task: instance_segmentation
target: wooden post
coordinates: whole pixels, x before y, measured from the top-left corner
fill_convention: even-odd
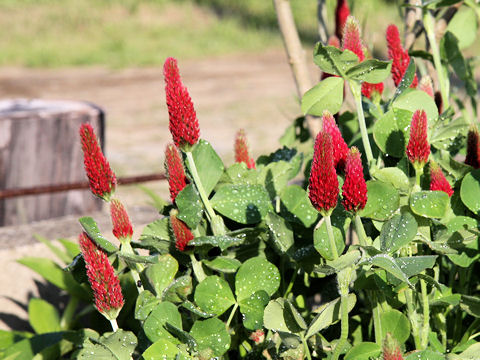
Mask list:
[[[82,123],[90,122],[104,145],[104,114],[101,109],[91,104],[82,102],[16,99],[0,101],[0,189],[51,185],[85,181],[83,158],[79,136],[79,128]],[[0,200],[0,226],[22,224],[35,221],[72,214],[80,214],[101,209],[101,201],[97,199],[87,190],[76,190],[63,193],[47,194]]]

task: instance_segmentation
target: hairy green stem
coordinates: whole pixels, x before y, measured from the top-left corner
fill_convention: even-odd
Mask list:
[[[111,319],[110,321],[112,328],[113,332],[116,332],[118,329],[118,325],[116,319]]]
[[[361,88],[359,83],[352,81],[349,82],[352,94],[355,100],[356,107],[359,125],[363,144],[368,163],[369,169],[374,165],[374,160],[369,139],[363,110],[361,98]]]
[[[381,346],[383,341],[382,333],[381,314],[381,307],[376,294],[373,290],[372,292],[371,299],[372,308],[373,320],[374,328],[375,340],[377,344]]]
[[[355,215],[355,226],[360,245],[363,246],[367,246],[372,244],[368,244],[367,239],[366,233],[361,219],[359,215]]]
[[[409,288],[405,290],[405,295],[407,307],[408,317],[410,321],[412,328],[412,333],[414,340],[416,350],[421,348],[421,341],[419,333],[418,323],[417,319],[417,315],[414,304],[413,303],[413,291]]]
[[[196,278],[199,283],[203,281],[206,277],[205,273],[202,266],[201,262],[198,261],[193,253],[190,253],[190,258],[192,263],[192,267],[194,274]]]
[[[238,307],[238,303],[235,303],[233,308],[232,309],[232,310],[227,321],[226,326],[226,327],[228,331],[231,322],[236,311]]]
[[[72,324],[71,323],[79,302],[78,298],[74,296],[70,297],[69,301],[62,315],[60,322],[60,326],[62,330],[66,330],[70,329]]]
[[[341,318],[341,335],[339,340],[336,345],[332,356],[332,360],[338,360],[339,357],[346,343],[348,338],[349,328],[348,303],[348,289],[347,293],[341,295],[341,302],[340,306],[341,306],[340,312]]]
[[[295,268],[294,272],[291,278],[288,286],[283,297],[286,299],[292,289],[297,276],[298,271],[299,270]]]
[[[423,313],[423,322],[421,342],[422,350],[427,348],[428,342],[428,337],[430,330],[429,322],[430,318],[429,303],[426,282],[425,284],[425,280],[421,279],[420,278],[421,293],[422,297]]]
[[[332,224],[331,223],[331,219],[330,215],[325,215],[327,216],[324,216],[326,224],[328,237],[329,239],[332,255],[334,259],[334,260],[338,258],[338,252],[337,250],[333,232]]]
[[[425,9],[423,17],[423,21],[428,40],[431,46],[434,65],[436,69],[443,103],[445,109],[449,107],[449,97],[448,99],[449,85],[448,78],[445,73],[445,70],[442,65],[440,56],[440,52],[436,41],[435,34],[435,21],[433,16],[429,9]]]
[[[302,333],[301,338],[302,342],[304,346],[305,352],[308,360],[312,360],[310,350],[308,346],[308,344],[303,334]]]

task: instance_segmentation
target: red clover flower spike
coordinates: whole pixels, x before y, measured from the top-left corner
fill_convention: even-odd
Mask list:
[[[346,210],[355,213],[364,208],[367,201],[367,186],[364,178],[363,169],[361,158],[361,154],[356,147],[352,147],[349,152],[346,160],[345,173],[345,180],[342,189],[342,194],[343,198],[342,203],[345,209]]]
[[[84,231],[79,237],[80,248],[86,265],[87,276],[93,292],[95,301],[95,305],[99,312],[103,314],[107,319],[111,320],[116,319],[124,303],[124,299],[122,293],[119,279],[115,274],[114,270],[108,259],[107,255],[89,238]]]
[[[407,50],[404,50],[401,43],[399,32],[397,26],[392,24],[388,26],[386,33],[388,52],[389,57],[392,61],[392,76],[396,87],[399,85],[408,67],[410,60],[410,58]],[[416,73],[410,87],[412,88],[416,88],[418,83],[418,79]]]
[[[343,169],[347,155],[349,151],[348,147],[343,138],[334,118],[328,111],[324,111],[322,119],[322,127],[323,131],[329,133],[331,137],[332,149],[333,153],[334,167],[338,168]]]
[[[89,180],[90,186],[92,193],[106,201],[110,200],[111,196],[115,190],[116,184],[116,178],[114,172],[112,171],[108,162],[104,156],[98,142],[91,124],[82,124],[80,128],[80,133],[82,148],[84,156],[84,164],[86,173]]]
[[[338,186],[338,181],[334,165],[334,161],[331,135],[322,129],[317,136],[315,142],[313,159],[309,181],[309,198],[313,206],[324,216],[330,215],[337,204],[339,191]]]
[[[182,83],[176,59],[170,57],[166,59],[164,66],[164,71],[166,99],[169,115],[169,128],[176,146],[181,148],[195,145],[199,138],[199,124],[193,104],[187,89]]]
[[[425,111],[421,110],[417,110],[413,115],[410,128],[410,138],[407,146],[406,153],[409,160],[417,169],[422,168],[428,160],[430,152],[430,146],[428,142],[427,135],[427,117]]]
[[[382,95],[384,89],[384,85],[383,82],[375,84],[364,82],[363,81],[361,91],[364,96],[370,99],[373,97]]]
[[[244,130],[242,128],[237,132],[234,146],[235,152],[235,161],[238,163],[242,163],[242,162],[246,164],[248,169],[255,169],[256,167],[254,159],[249,156],[248,146]]]
[[[469,165],[476,169],[480,168],[479,156],[480,151],[479,134],[478,130],[473,127],[469,131],[467,137],[467,152],[465,162],[465,164]]]
[[[451,186],[447,180],[442,170],[438,164],[432,161],[430,164],[430,190],[435,191],[444,191],[450,198],[454,192]]]
[[[335,34],[338,38],[342,38],[343,33],[346,22],[350,14],[350,12],[347,1],[345,0],[337,0],[337,3],[335,13]]]
[[[434,99],[435,98],[432,81],[430,77],[431,76],[425,75],[427,76],[423,76],[420,82],[419,81],[418,89],[423,91],[426,93]]]
[[[365,59],[365,55],[363,49],[362,43],[360,37],[360,31],[359,26],[357,20],[352,16],[348,16],[344,29],[343,38],[343,50],[349,50],[356,54],[359,59],[359,61],[363,61]]]
[[[113,235],[122,242],[130,242],[132,238],[133,234],[133,228],[128,215],[125,208],[121,202],[117,199],[113,199],[110,204],[110,209],[113,226]]]
[[[179,151],[177,147],[173,144],[169,144],[166,148],[165,153],[165,165],[169,186],[171,201],[175,202],[176,197],[180,191],[184,189],[188,182],[185,173],[181,156]]]
[[[170,214],[170,220],[172,228],[176,241],[176,248],[180,251],[184,251],[188,244],[194,237],[191,231],[184,222],[178,219],[175,214]]]
[[[398,343],[392,336],[390,333],[387,333],[383,344],[383,360],[404,360],[400,347]]]

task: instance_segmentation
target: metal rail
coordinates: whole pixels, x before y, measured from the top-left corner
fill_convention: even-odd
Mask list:
[[[89,188],[89,181],[82,181],[84,182],[79,182],[64,184],[49,185],[26,188],[15,188],[0,190],[0,200],[10,198],[24,196],[52,193]],[[167,180],[166,175],[158,173],[156,174],[142,175],[117,178],[117,183],[120,185],[134,184],[139,183],[152,181]]]

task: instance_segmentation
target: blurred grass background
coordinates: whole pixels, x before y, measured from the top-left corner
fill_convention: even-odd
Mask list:
[[[282,47],[272,1],[268,0],[0,0],[0,66],[50,67],[48,68],[100,65],[117,68],[140,66],[161,65],[167,56],[174,56],[186,59],[196,59],[227,54],[255,52]],[[389,23],[401,21],[395,0],[370,0],[366,1],[350,1],[351,9],[362,25],[365,43],[376,53],[385,53],[384,32]],[[301,37],[307,49],[312,47],[317,40],[316,0],[290,0]],[[336,0],[327,0],[329,28],[333,26],[333,16]]]

